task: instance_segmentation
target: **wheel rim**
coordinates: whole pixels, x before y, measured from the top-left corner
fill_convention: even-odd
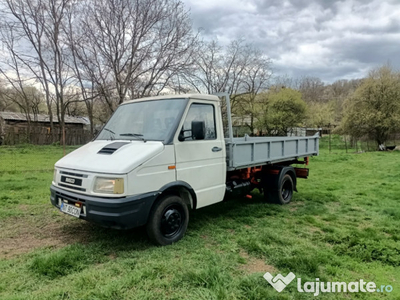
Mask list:
[[[292,192],[292,186],[290,181],[288,180],[286,180],[283,185],[281,193],[282,197],[285,201],[290,199]]]
[[[161,224],[161,231],[164,237],[172,237],[180,232],[184,222],[184,216],[183,211],[181,207],[177,205],[169,205],[164,211],[162,215]]]

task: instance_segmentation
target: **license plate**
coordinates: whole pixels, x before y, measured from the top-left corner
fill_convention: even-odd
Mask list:
[[[79,207],[74,206],[69,204],[63,203],[62,202],[60,209],[61,211],[65,213],[73,216],[79,218],[81,210],[81,208]]]

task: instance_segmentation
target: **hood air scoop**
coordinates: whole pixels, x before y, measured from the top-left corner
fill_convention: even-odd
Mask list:
[[[103,154],[110,155],[114,153],[117,150],[123,146],[129,144],[129,142],[116,142],[109,144],[102,148],[98,153],[99,154]]]

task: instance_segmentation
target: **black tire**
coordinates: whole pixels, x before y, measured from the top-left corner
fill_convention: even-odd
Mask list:
[[[270,190],[264,191],[266,198],[267,201],[271,203],[281,204],[282,205],[290,203],[291,200],[293,195],[294,187],[293,181],[290,175],[289,174],[285,174],[279,184],[278,190]]]
[[[167,195],[159,200],[152,209],[146,227],[147,233],[150,239],[154,244],[162,246],[169,245],[178,241],[183,237],[187,229],[189,218],[189,214],[188,207],[180,197],[173,195]]]

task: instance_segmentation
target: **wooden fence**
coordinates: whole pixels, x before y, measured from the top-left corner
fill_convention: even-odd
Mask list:
[[[62,137],[61,130],[57,128],[55,129],[54,134],[49,133],[48,129],[43,127],[33,127],[28,135],[27,129],[18,128],[18,130],[7,130],[4,135],[3,140],[3,145],[13,145],[27,143],[39,145],[46,145],[55,143],[59,142],[61,145],[62,141]],[[80,128],[66,128],[65,139],[66,145],[81,145],[86,143],[92,139],[92,137],[89,132]]]

